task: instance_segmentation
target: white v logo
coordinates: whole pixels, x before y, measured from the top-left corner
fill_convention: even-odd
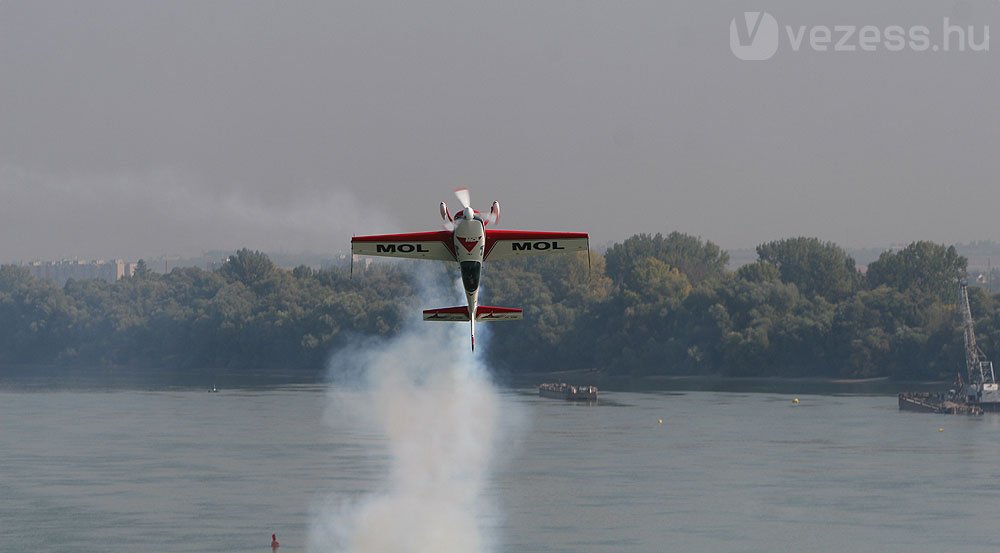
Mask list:
[[[764,18],[762,12],[744,12],[745,25],[737,25],[738,38],[740,46],[750,46],[756,38],[761,23]],[[751,16],[755,18],[752,24],[750,20]],[[750,29],[751,23],[753,26],[752,30]]]
[[[779,32],[778,25],[774,17],[766,12],[744,12],[742,21],[738,23],[737,18],[732,18],[730,26],[730,42],[731,50],[737,58],[744,60],[759,61],[771,58],[778,49]]]

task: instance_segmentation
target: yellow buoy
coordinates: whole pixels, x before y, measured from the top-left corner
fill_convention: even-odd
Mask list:
[[[658,420],[658,424],[662,425],[664,421],[662,420],[664,419],[660,418]]]
[[[938,431],[940,432],[944,432],[944,428],[942,427],[943,428],[939,428]]]
[[[799,398],[794,398],[792,401],[793,404],[799,404],[800,402]]]

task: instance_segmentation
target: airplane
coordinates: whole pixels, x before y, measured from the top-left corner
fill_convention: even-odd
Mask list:
[[[352,269],[354,255],[381,256],[458,262],[468,305],[423,310],[424,321],[446,321],[469,322],[472,350],[475,351],[475,322],[484,322],[522,319],[522,309],[516,308],[478,305],[482,263],[488,260],[508,259],[522,256],[589,251],[589,234],[581,232],[554,232],[486,229],[490,225],[498,224],[500,216],[500,203],[494,200],[488,218],[470,207],[469,189],[461,188],[454,192],[463,208],[452,215],[443,201],[439,207],[445,230],[413,233],[358,236],[352,237]]]

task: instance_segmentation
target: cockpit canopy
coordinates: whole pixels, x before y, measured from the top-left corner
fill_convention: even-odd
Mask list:
[[[464,287],[467,292],[471,294],[479,288],[482,264],[478,261],[465,261],[460,262],[461,274]]]

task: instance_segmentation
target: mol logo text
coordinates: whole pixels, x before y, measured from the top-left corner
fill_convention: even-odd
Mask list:
[[[536,242],[512,242],[512,251],[528,251],[537,250],[541,251],[548,250],[563,250],[566,248],[559,246],[558,241],[547,242],[549,241],[540,241]]]
[[[429,250],[425,248],[423,244],[376,244],[376,253],[429,253]]]

